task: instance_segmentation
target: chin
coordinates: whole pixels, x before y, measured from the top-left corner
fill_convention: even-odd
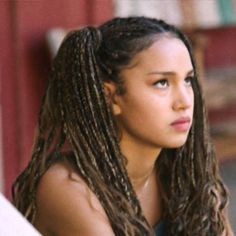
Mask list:
[[[183,146],[186,142],[187,141],[187,137],[184,138],[175,140],[169,140],[173,142],[169,142],[166,146],[166,148],[179,148]]]

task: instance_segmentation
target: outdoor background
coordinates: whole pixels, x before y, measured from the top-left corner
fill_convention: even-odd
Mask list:
[[[236,0],[49,0],[0,0],[0,190],[7,198],[11,198],[11,185],[16,177],[29,161],[35,126],[42,96],[48,76],[52,56],[65,32],[67,30],[93,24],[97,25],[115,16],[144,15],[163,19],[178,26],[187,33],[192,41],[199,69],[200,77],[205,93],[205,98],[208,109],[212,135],[220,165],[223,178],[228,187],[231,194],[231,200],[229,209],[231,221],[236,232],[236,102]]]

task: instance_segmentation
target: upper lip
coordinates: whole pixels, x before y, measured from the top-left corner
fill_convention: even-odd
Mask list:
[[[189,123],[191,121],[190,117],[185,116],[187,117],[182,117],[178,119],[171,123],[171,125],[179,124],[183,123],[187,123],[185,122]]]

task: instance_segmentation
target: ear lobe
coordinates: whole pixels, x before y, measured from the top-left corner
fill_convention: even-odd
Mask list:
[[[114,103],[112,105],[112,110],[114,115],[117,115],[121,114],[121,109],[119,105]]]
[[[114,115],[119,115],[121,113],[121,109],[118,103],[117,95],[118,96],[116,93],[117,85],[116,87],[115,83],[111,82],[104,82],[104,89],[106,98],[109,104],[110,104]]]

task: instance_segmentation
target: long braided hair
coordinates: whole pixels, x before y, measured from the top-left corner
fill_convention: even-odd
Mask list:
[[[177,29],[161,20],[142,17],[131,17],[127,18],[115,18],[98,27],[88,27],[69,33],[63,42],[56,57],[53,62],[51,74],[46,93],[43,100],[39,116],[38,129],[30,163],[17,179],[13,186],[13,199],[16,206],[25,216],[29,221],[33,222],[37,209],[35,198],[37,186],[41,177],[55,160],[63,156],[66,150],[73,152],[75,166],[78,173],[98,198],[107,215],[115,235],[153,235],[153,230],[144,217],[138,200],[127,174],[125,157],[121,153],[119,145],[119,136],[110,105],[106,98],[104,90],[104,81],[114,81],[117,85],[117,93],[125,93],[125,87],[119,75],[123,67],[127,65],[136,54],[152,45],[158,37],[167,34],[180,39],[188,49],[196,76],[196,70],[191,47],[186,37]],[[228,200],[227,193],[218,173],[218,167],[214,152],[209,139],[206,113],[200,87],[198,82],[195,78],[192,83],[194,94],[194,112],[193,123],[186,142],[182,147],[175,149],[163,149],[157,162],[159,177],[162,185],[164,212],[163,217],[166,223],[167,235],[215,236],[220,235],[225,229],[225,220],[223,212]]]

